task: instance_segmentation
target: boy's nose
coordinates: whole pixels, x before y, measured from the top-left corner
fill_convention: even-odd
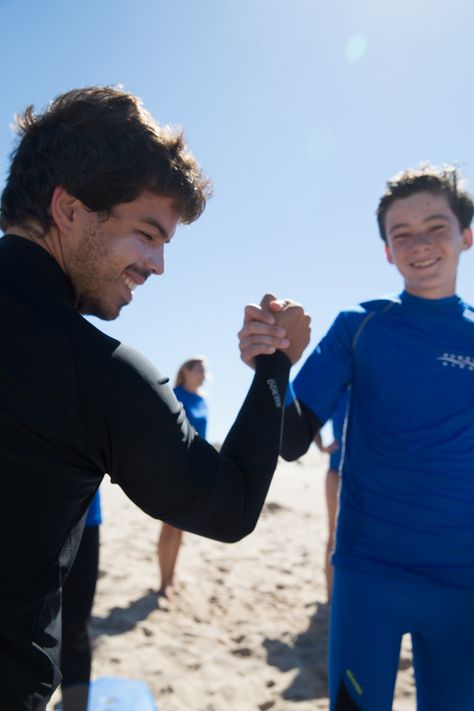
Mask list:
[[[432,243],[432,238],[429,233],[425,232],[422,232],[415,234],[412,244],[413,248],[426,246],[430,246]]]

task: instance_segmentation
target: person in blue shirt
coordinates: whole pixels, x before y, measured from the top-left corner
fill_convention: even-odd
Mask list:
[[[178,401],[182,403],[187,417],[190,423],[201,438],[206,439],[208,410],[206,401],[199,391],[206,377],[204,357],[196,356],[185,361],[178,370],[175,381],[174,392]],[[175,569],[179,551],[182,541],[183,531],[166,523],[162,523],[157,548],[160,576],[160,584],[158,592],[159,598],[170,599],[172,594]]]
[[[329,454],[329,465],[326,473],[325,486],[328,527],[328,535],[326,543],[324,569],[325,567],[326,586],[328,603],[331,601],[333,585],[333,569],[331,558],[334,546],[338,503],[338,494],[340,481],[339,472],[341,464],[343,451],[344,427],[349,401],[349,392],[347,391],[342,396],[330,418],[333,432],[333,441],[328,445],[324,445],[322,439],[320,431],[315,434],[314,441],[319,450],[325,454]]]
[[[388,182],[376,213],[387,259],[401,274],[405,287],[400,295],[368,301],[339,314],[332,327],[303,365],[293,384],[286,409],[282,453],[289,460],[304,454],[319,428],[330,416],[343,391],[352,387],[341,479],[340,506],[333,561],[335,568],[330,630],[330,708],[334,710],[387,711],[391,710],[402,634],[411,634],[418,711],[474,710],[474,309],[455,294],[459,256],[472,246],[473,200],[463,187],[456,168],[425,166],[405,171]],[[259,309],[255,306],[241,332],[241,354],[246,363],[275,345],[273,330],[262,323]]]

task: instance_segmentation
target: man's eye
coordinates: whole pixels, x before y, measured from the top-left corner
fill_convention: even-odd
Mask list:
[[[152,241],[154,240],[154,236],[148,233],[143,231],[139,231],[139,234],[146,238],[147,240]]]
[[[444,231],[446,227],[445,225],[436,225],[431,228],[432,233],[433,232],[438,233]]]
[[[404,233],[399,233],[401,234],[395,234],[397,235],[393,236],[393,240],[397,241],[401,241],[407,238],[408,236],[408,235]]]

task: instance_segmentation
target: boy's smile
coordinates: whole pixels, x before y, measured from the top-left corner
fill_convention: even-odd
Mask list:
[[[385,224],[387,237],[386,254],[388,261],[396,266],[404,279],[406,292],[428,299],[436,299],[450,296],[455,293],[458,261],[460,253],[470,248],[473,240],[471,229],[461,229],[457,218],[451,209],[445,196],[441,193],[417,192],[408,197],[396,199],[386,212]]]

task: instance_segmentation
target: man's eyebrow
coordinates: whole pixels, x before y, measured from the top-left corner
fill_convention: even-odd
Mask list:
[[[171,240],[172,234],[170,235],[167,231],[162,225],[161,223],[154,218],[148,217],[140,218],[140,221],[149,225],[155,228],[160,234],[167,243]]]
[[[442,213],[435,213],[424,218],[423,222],[428,222],[432,220],[440,219],[450,223],[450,218],[446,215]],[[412,226],[408,223],[399,222],[401,223],[397,223],[389,228],[389,232],[392,233],[394,230],[404,228],[409,228]]]

